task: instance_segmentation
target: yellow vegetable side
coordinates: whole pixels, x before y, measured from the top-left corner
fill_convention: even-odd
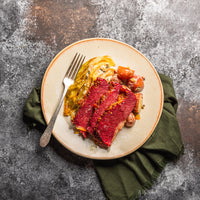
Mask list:
[[[69,88],[66,95],[64,102],[64,113],[65,117],[70,115],[72,119],[73,119],[76,113],[76,112],[80,106],[88,92],[90,87],[92,86],[97,77],[105,78],[108,82],[115,72],[114,68],[115,64],[111,57],[107,56],[98,56],[100,57],[95,57],[91,59],[82,65],[78,73],[74,82]]]

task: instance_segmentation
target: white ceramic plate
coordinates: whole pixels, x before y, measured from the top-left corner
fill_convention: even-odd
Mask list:
[[[111,56],[116,64],[116,67],[120,66],[128,66],[136,71],[134,72],[145,77],[145,86],[143,92],[145,109],[141,110],[141,119],[136,121],[136,124],[131,128],[124,128],[120,131],[109,149],[107,150],[102,149],[95,145],[91,140],[87,139],[83,140],[80,136],[74,133],[67,122],[67,118],[63,116],[63,106],[59,113],[57,120],[54,127],[53,134],[58,141],[69,150],[81,156],[94,159],[112,159],[124,156],[136,150],[145,143],[154,130],[159,120],[162,111],[163,103],[163,88],[159,77],[155,69],[145,56],[133,47],[121,42],[115,40],[102,38],[93,38],[91,39],[81,40],[67,47],[57,54],[50,64],[45,73],[42,84],[41,93],[42,110],[46,121],[48,124],[57,105],[63,89],[62,81],[68,66],[76,52],[86,55],[86,60],[87,60],[93,57],[107,55]]]

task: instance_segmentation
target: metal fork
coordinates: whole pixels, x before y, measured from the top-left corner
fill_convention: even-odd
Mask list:
[[[76,53],[67,71],[63,80],[64,88],[62,96],[56,109],[47,127],[42,135],[40,139],[40,146],[43,147],[44,147],[49,143],[54,125],[58,114],[60,110],[62,104],[67,91],[70,85],[74,83],[74,78],[75,80],[76,75],[79,70],[85,59],[85,56],[81,55],[77,53]]]

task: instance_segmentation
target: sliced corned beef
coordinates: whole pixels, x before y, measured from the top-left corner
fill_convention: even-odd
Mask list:
[[[121,88],[122,94],[120,100],[111,107],[103,116],[99,122],[96,129],[95,136],[97,138],[99,145],[105,148],[109,147],[111,144],[116,135],[123,125],[122,125],[134,107],[136,102],[136,98],[134,94],[129,90],[125,88]]]
[[[110,90],[106,92],[102,101],[98,107],[95,110],[91,118],[89,123],[90,125],[87,129],[87,131],[91,134],[93,134],[95,128],[98,121],[101,117],[107,108],[109,108],[110,105],[116,102],[119,94],[120,89],[122,86],[118,83],[112,83]]]
[[[88,97],[87,97],[85,101],[81,107],[78,111],[73,121],[72,121],[73,123],[76,127],[78,129],[82,132],[86,132],[86,131],[88,124],[88,123],[93,112],[93,108],[95,103],[97,103],[102,95],[109,89],[109,85],[106,80],[98,77],[94,83],[94,85],[90,88]],[[85,137],[86,137],[86,134],[81,134]]]

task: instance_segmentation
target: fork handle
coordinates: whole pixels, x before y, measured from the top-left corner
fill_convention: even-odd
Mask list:
[[[57,116],[59,112],[65,96],[67,91],[69,87],[70,86],[67,86],[65,85],[63,93],[59,103],[48,125],[45,130],[40,139],[40,146],[42,147],[46,147],[50,140],[52,132],[55,122],[57,118]]]

